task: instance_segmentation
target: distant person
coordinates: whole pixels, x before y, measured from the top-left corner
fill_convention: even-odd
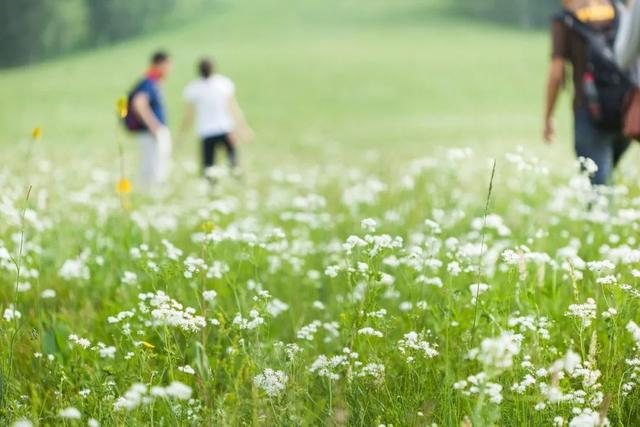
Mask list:
[[[211,60],[205,58],[199,62],[198,67],[199,77],[188,84],[184,91],[184,98],[187,104],[180,134],[184,135],[192,124],[195,116],[195,127],[202,144],[202,160],[203,174],[212,181],[212,168],[216,162],[216,150],[221,146],[226,150],[229,164],[234,173],[238,173],[238,164],[237,141],[252,138],[253,134],[247,123],[235,96],[235,85],[229,78],[216,72],[214,64]]]
[[[600,103],[599,93],[594,91],[598,71],[589,66],[588,39],[583,33],[597,34],[612,42],[616,29],[616,9],[614,3],[608,0],[564,0],[562,3],[566,12],[571,12],[571,18],[565,12],[553,18],[551,26],[552,46],[552,58],[548,77],[546,106],[544,121],[544,139],[548,144],[553,141],[555,132],[553,114],[559,92],[565,80],[565,71],[569,63],[572,67],[572,78],[574,90],[573,110],[574,116],[574,137],[576,156],[592,159],[599,169],[590,179],[595,186],[609,184],[613,170],[631,143],[622,135],[622,99],[627,89],[614,87],[619,92],[613,95],[622,97],[620,102],[610,103],[621,111],[610,113],[611,109]]]
[[[169,175],[172,149],[172,142],[170,132],[167,126],[167,120],[162,89],[162,83],[171,70],[171,62],[168,54],[163,51],[159,51],[152,55],[150,66],[144,77],[129,94],[129,113],[125,119],[126,126],[137,134],[141,149],[140,175],[142,187],[147,191],[156,188],[161,184],[165,182]]]
[[[624,69],[629,69],[637,64],[640,57],[640,1],[631,0],[628,6],[628,10],[625,10],[621,21],[620,28],[615,47],[616,59],[619,65]]]

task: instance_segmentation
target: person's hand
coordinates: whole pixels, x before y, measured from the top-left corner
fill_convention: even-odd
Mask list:
[[[555,128],[553,118],[549,117],[545,121],[543,138],[545,143],[549,144],[553,143],[555,136]]]
[[[241,142],[250,142],[255,138],[255,134],[251,128],[247,127],[241,127],[232,132],[232,139],[234,143]]]
[[[155,139],[159,145],[167,145],[169,146],[173,144],[172,143],[171,133],[168,127],[161,125],[156,130],[154,134]]]
[[[158,123],[156,123],[154,124],[149,126],[149,132],[157,139],[159,135],[163,132],[164,126]]]
[[[250,128],[249,127],[246,127],[242,128],[239,135],[240,139],[246,142],[250,142],[254,140],[255,139],[255,135],[254,131]]]
[[[180,130],[174,139],[175,146],[182,145],[183,143],[187,138],[187,132],[183,130]]]

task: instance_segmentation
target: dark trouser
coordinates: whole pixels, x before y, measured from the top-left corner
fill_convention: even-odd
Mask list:
[[[586,108],[580,108],[575,111],[574,123],[575,148],[577,156],[588,158],[594,161],[598,167],[597,173],[590,178],[593,185],[605,185],[609,183],[613,170],[630,144],[630,141],[625,138],[620,131],[615,131],[598,128],[592,121]]]
[[[228,133],[204,138],[202,142],[203,154],[203,165],[205,169],[214,165],[215,163],[215,152],[219,145],[223,145],[227,152],[229,164],[234,169],[237,165],[237,151]]]

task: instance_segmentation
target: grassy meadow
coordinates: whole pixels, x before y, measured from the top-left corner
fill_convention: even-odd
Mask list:
[[[443,0],[285,2],[267,0],[259,2],[222,2],[195,20],[181,21],[149,36],[31,66],[0,71],[0,334],[0,425],[179,426],[343,426],[632,426],[640,424],[640,323],[639,176],[633,166],[638,150],[630,150],[612,188],[593,190],[572,157],[568,93],[559,105],[557,145],[545,147],[540,138],[544,78],[549,50],[547,35],[465,20],[449,13]],[[177,144],[172,179],[159,197],[142,194],[136,188],[137,145],[117,124],[115,104],[144,70],[148,55],[160,45],[173,53],[174,69],[165,86],[171,127],[176,130],[182,111],[181,90],[194,74],[194,62],[203,54],[215,55],[221,72],[235,80],[239,99],[256,134],[255,141],[240,146],[243,178],[223,177],[213,190],[199,176],[196,136]],[[120,176],[118,143],[124,144],[125,175],[133,181],[132,193],[115,191]]]
[[[494,146],[501,151],[505,145],[538,145],[543,79],[549,44],[544,34],[523,32],[462,20],[447,14],[446,2],[405,0],[392,5],[382,1],[305,2],[295,5],[271,0],[257,5],[246,2],[223,2],[206,17],[177,24],[160,33],[96,51],[75,54],[58,61],[0,72],[0,100],[2,107],[0,145],[13,147],[24,139],[25,130],[37,125],[47,129],[47,145],[72,147],[76,150],[110,150],[113,145],[113,100],[126,92],[142,72],[150,53],[159,46],[166,47],[175,57],[175,69],[166,86],[171,123],[177,125],[181,117],[181,90],[194,75],[195,61],[204,54],[215,55],[221,70],[237,82],[240,99],[260,136],[248,154],[275,155],[272,160],[286,164],[293,159],[281,155],[292,150],[295,158],[308,153],[314,162],[318,155],[333,155],[332,145],[357,153],[370,148],[396,154],[401,158],[432,150],[432,146],[473,145]],[[560,117],[561,129],[569,122],[567,114]],[[193,149],[192,142],[184,150]]]

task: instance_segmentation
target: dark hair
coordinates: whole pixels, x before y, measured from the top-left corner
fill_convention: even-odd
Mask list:
[[[160,50],[154,53],[151,58],[151,63],[154,65],[158,65],[169,60],[169,54],[165,51]]]
[[[210,77],[214,70],[214,66],[213,61],[207,58],[205,58],[200,61],[198,65],[198,69],[199,73],[202,78],[206,78]]]

